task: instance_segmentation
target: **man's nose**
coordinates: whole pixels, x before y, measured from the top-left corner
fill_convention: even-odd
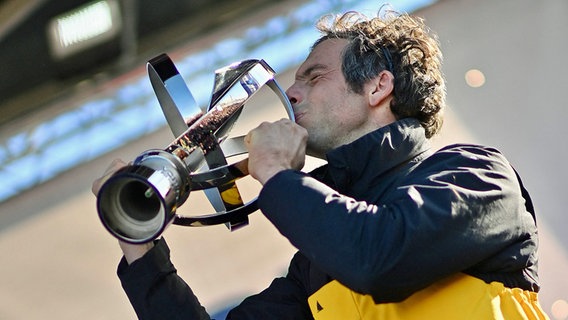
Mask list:
[[[294,83],[293,85],[288,88],[285,92],[291,104],[293,105],[301,102],[301,96],[297,88]]]

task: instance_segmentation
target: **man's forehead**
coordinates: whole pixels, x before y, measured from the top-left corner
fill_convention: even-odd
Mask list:
[[[300,67],[296,72],[296,76],[300,78],[308,76],[314,72],[317,71],[323,70],[323,71],[331,69],[330,68],[327,64],[316,62],[318,61],[312,61],[306,60]]]
[[[348,41],[344,39],[326,39],[315,47],[304,62],[298,69],[296,73],[297,76],[305,76],[310,74],[315,71],[334,69],[341,64],[341,53]]]

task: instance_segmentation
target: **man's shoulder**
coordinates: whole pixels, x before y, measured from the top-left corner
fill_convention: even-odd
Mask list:
[[[462,143],[458,144],[453,144],[443,147],[435,152],[430,156],[431,160],[438,160],[444,159],[458,161],[464,161],[474,163],[494,162],[507,163],[509,162],[501,151],[494,147],[475,144],[469,144]]]
[[[496,148],[488,146],[473,144],[453,144],[444,147],[433,153],[416,166],[413,170],[415,174],[421,175],[420,173],[427,175],[447,173],[453,175],[459,172],[466,174],[479,174],[486,171],[486,174],[497,173],[504,178],[511,179],[515,177],[514,171],[508,160],[501,151]]]
[[[453,144],[447,145],[441,148],[434,153],[446,153],[450,152],[455,153],[455,152],[467,154],[468,153],[484,153],[497,154],[502,155],[501,151],[494,147],[485,145],[466,143],[457,143]]]

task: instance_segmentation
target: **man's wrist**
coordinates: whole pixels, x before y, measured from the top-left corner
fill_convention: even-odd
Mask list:
[[[271,167],[261,171],[261,173],[255,178],[263,185],[271,178],[277,174],[282,171],[287,170],[287,168],[278,166],[279,167]]]
[[[154,247],[154,243],[150,242],[143,244],[130,244],[125,242],[119,241],[119,244],[122,251],[126,260],[129,265],[135,261],[141,258],[149,251]]]

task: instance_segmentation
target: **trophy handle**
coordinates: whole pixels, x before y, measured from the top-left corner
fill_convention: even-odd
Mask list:
[[[147,64],[147,72],[153,89],[159,102],[161,109],[172,132],[175,138],[182,135],[189,127],[181,112],[186,115],[187,119],[198,119],[204,113],[198,106],[191,92],[169,56],[165,54],[161,54],[149,60]]]

